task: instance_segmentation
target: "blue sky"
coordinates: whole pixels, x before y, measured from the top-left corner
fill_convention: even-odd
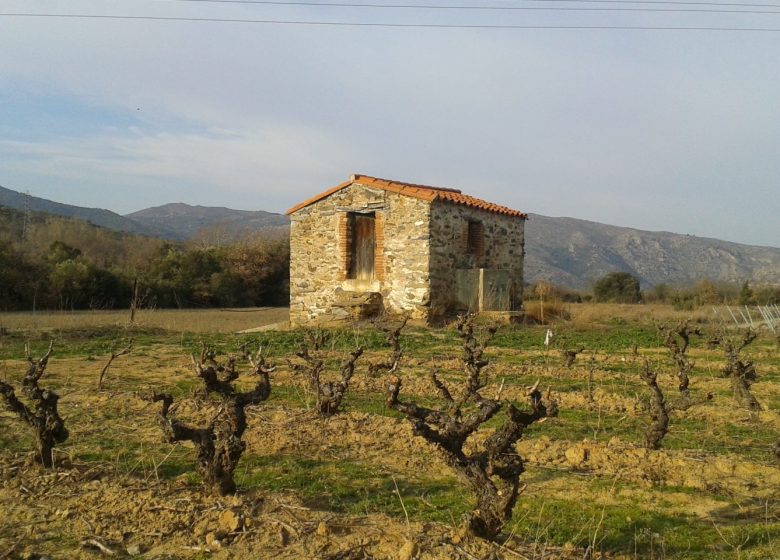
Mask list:
[[[663,230],[780,247],[780,188],[780,34],[693,31],[421,29],[321,27],[223,23],[57,19],[0,17],[0,185],[66,203],[106,208],[122,213],[171,202],[281,211],[357,172],[408,181],[461,188],[464,192],[529,212],[574,217],[651,230]],[[0,1],[0,13],[39,12],[266,19],[491,24],[780,27],[780,14],[709,14],[637,12],[551,12],[485,13],[472,11],[345,9],[151,0]],[[599,6],[585,3],[432,1],[425,4],[520,6]]]

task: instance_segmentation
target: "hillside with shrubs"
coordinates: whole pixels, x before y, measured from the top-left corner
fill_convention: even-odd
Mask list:
[[[207,236],[201,236],[197,242],[180,243],[144,236],[118,232],[82,221],[40,213],[25,213],[0,206],[0,310],[61,309],[66,310],[127,308],[133,298],[146,307],[201,307],[285,305],[287,300],[289,250],[286,235],[259,233],[234,240],[229,244],[211,243]]]

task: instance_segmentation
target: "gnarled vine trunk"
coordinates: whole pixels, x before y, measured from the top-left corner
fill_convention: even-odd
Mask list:
[[[679,380],[678,391],[685,397],[689,396],[690,374],[693,369],[694,364],[688,358],[687,353],[690,343],[690,339],[692,335],[702,336],[702,333],[698,327],[694,328],[690,326],[688,320],[679,324],[674,329],[665,329],[664,345],[668,348],[677,367],[677,376]]]
[[[661,448],[663,439],[668,432],[669,420],[669,409],[665,398],[657,382],[657,373],[650,369],[649,362],[645,360],[644,369],[641,374],[641,378],[648,386],[652,393],[650,406],[651,412],[651,423],[646,432],[645,439],[645,448],[657,450]]]
[[[33,407],[29,406],[18,399],[12,386],[0,380],[0,393],[5,401],[8,409],[16,414],[19,418],[30,426],[34,433],[36,445],[36,460],[46,468],[54,467],[53,450],[56,444],[65,442],[70,435],[58,411],[59,396],[53,391],[39,387],[38,382],[44,373],[53,350],[53,340],[49,346],[47,353],[37,360],[33,359],[27,346],[25,350],[28,363],[28,369],[22,381],[22,392]]]
[[[200,361],[192,360],[197,373],[203,382],[206,394],[217,393],[221,399],[218,410],[207,426],[202,428],[193,427],[169,417],[169,411],[174,399],[170,394],[154,394],[153,401],[163,401],[162,411],[158,414],[158,421],[168,442],[191,441],[197,448],[197,469],[206,488],[213,494],[226,495],[235,493],[236,489],[233,474],[246,447],[242,437],[247,427],[245,407],[261,403],[269,397],[271,390],[269,374],[276,369],[267,365],[259,349],[255,358],[248,357],[253,368],[252,373],[260,378],[251,392],[236,392],[232,384],[239,376],[235,360],[232,356],[225,365],[217,364],[213,351],[204,348]]]
[[[430,380],[445,403],[441,410],[431,409],[400,401],[399,396],[402,384],[400,377],[394,374],[388,381],[386,407],[402,412],[411,423],[414,433],[435,445],[442,453],[444,459],[455,471],[475,496],[477,504],[468,521],[469,532],[477,536],[492,540],[496,538],[510,518],[519,493],[519,479],[524,470],[523,459],[516,453],[515,444],[522,436],[525,428],[532,423],[557,414],[557,404],[552,400],[545,406],[537,384],[528,389],[531,412],[520,411],[512,403],[506,406],[507,419],[483,444],[481,451],[466,453],[463,448],[467,438],[498,413],[504,406],[501,401],[484,397],[479,391],[488,384],[482,371],[489,363],[482,355],[486,345],[495,332],[495,328],[490,329],[486,338],[480,342],[474,334],[473,316],[459,317],[458,330],[463,342],[463,364],[465,375],[462,391],[459,396],[454,396],[447,385],[433,373]]]
[[[749,329],[743,334],[742,340],[735,341],[722,336],[718,342],[723,346],[726,356],[726,364],[722,371],[724,376],[729,379],[735,398],[740,405],[750,411],[756,412],[761,410],[761,406],[750,390],[751,384],[757,380],[755,364],[748,360],[742,360],[739,355],[742,350],[757,338],[757,334]]]

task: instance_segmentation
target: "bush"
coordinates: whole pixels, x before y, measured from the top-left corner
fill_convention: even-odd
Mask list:
[[[754,288],[754,299],[758,305],[767,305],[780,304],[780,286],[765,285]]]
[[[594,285],[594,296],[597,302],[630,303],[637,303],[641,302],[640,284],[639,280],[630,274],[625,272],[612,272],[599,279]]]

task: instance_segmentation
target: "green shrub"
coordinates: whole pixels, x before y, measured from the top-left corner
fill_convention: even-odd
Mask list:
[[[628,273],[624,272],[613,272],[605,275],[594,284],[593,290],[596,301],[601,302],[626,303],[638,303],[641,301],[640,284],[639,279]]]

